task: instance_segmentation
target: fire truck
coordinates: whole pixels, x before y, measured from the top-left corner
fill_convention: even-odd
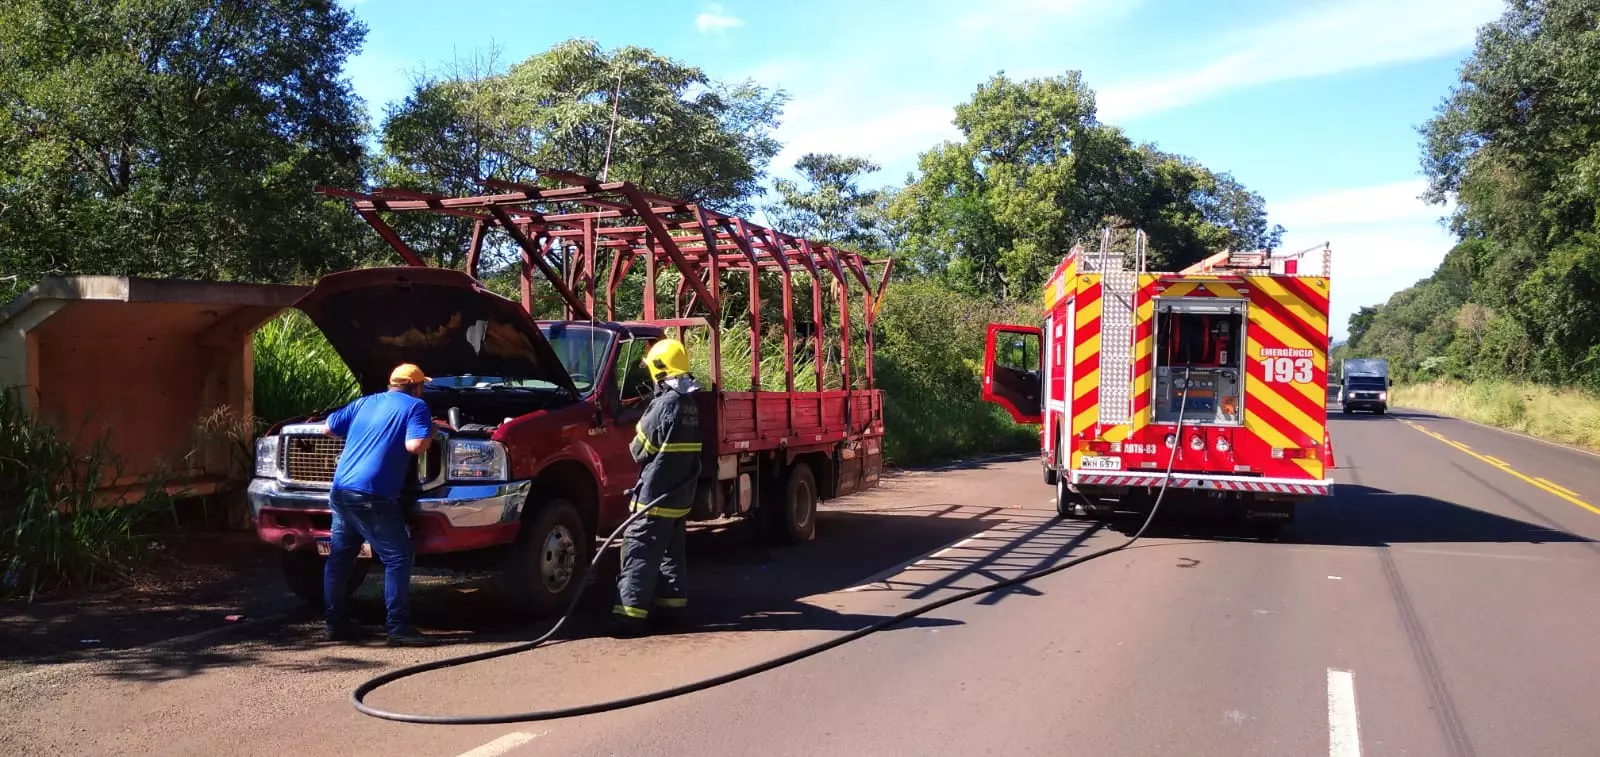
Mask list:
[[[1099,519],[1119,510],[1149,510],[1163,486],[1171,490],[1164,501],[1208,502],[1253,522],[1279,525],[1293,521],[1295,505],[1330,493],[1333,458],[1327,423],[1328,319],[1331,251],[1328,245],[1282,256],[1269,250],[1218,253],[1179,272],[1146,272],[1147,236],[1134,229],[1131,249],[1113,250],[1113,231],[1106,229],[1096,250],[1079,244],[1058,265],[1046,284],[1043,325],[990,324],[982,389],[984,399],[1003,406],[1017,423],[1040,425],[1044,480],[1057,488],[1057,511],[1064,517]],[[1319,251],[1321,271],[1303,272],[1304,267]]]

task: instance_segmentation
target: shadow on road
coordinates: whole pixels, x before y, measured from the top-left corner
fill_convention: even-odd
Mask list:
[[[849,587],[883,571],[1000,523],[989,508],[930,506],[892,513],[822,511],[815,541],[802,545],[775,548],[761,545],[745,523],[691,530],[689,552],[694,625],[679,633],[718,631],[853,630],[880,620],[881,616],[840,612],[807,604],[799,600]],[[322,640],[320,610],[293,603],[289,616],[241,622],[201,638],[144,646],[15,654],[14,660],[25,665],[50,665],[98,658],[106,663],[100,674],[119,679],[151,682],[184,678],[218,667],[263,666],[299,671],[363,670],[390,666],[392,661],[369,659],[363,649],[328,644]],[[549,622],[528,622],[507,612],[494,575],[418,574],[412,591],[412,619],[425,630],[462,643],[508,643],[531,640],[549,628]],[[577,615],[561,633],[566,639],[594,635],[615,600],[615,547],[590,585]],[[375,569],[355,600],[354,612],[361,621],[380,629],[383,618],[381,572]],[[253,588],[253,593],[285,599],[288,595],[273,575],[271,581]],[[927,619],[907,622],[909,627],[952,625],[954,621]],[[284,654],[316,650],[322,655]],[[371,646],[382,646],[381,634]]]
[[[1276,534],[1229,518],[1200,513],[1178,501],[1170,510],[1166,504],[1145,535],[1164,538],[1191,538],[1222,541],[1267,541],[1335,546],[1379,547],[1407,543],[1597,543],[1592,540],[1557,528],[1499,515],[1428,496],[1384,490],[1359,484],[1337,483],[1334,498],[1322,498],[1299,507],[1295,521]],[[1143,518],[1119,518],[1110,523],[1116,530],[1130,534],[1139,528]]]

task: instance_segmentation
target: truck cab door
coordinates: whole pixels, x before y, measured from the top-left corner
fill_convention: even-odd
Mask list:
[[[1037,424],[1042,421],[1042,332],[1039,327],[1007,324],[989,324],[987,334],[982,392],[982,400],[1000,405],[1008,411],[1016,423]]]
[[[602,529],[627,517],[625,491],[637,483],[639,468],[632,458],[628,445],[636,434],[636,427],[649,403],[653,389],[648,370],[640,363],[653,341],[636,337],[618,344],[616,362],[612,368],[606,400],[607,423],[600,429],[596,445],[607,473],[607,482],[602,491]]]

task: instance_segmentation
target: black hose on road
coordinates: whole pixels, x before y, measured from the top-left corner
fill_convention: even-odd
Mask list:
[[[1177,420],[1177,432],[1161,487],[1149,514],[1137,532],[1122,543],[1045,568],[969,590],[917,606],[841,636],[720,675],[666,689],[591,704],[507,714],[452,716],[392,712],[365,703],[365,698],[379,688],[402,679],[434,671],[525,652],[534,649],[554,636],[571,616],[587,586],[587,580],[578,587],[567,609],[553,627],[536,639],[497,649],[407,666],[378,675],[359,685],[351,694],[352,705],[363,714],[391,721],[438,725],[490,725],[555,720],[626,709],[695,693],[763,673],[826,652],[932,611],[971,598],[1029,582],[1125,549],[1139,540],[1151,524],[1168,489],[1177,454],[1182,442],[1182,422],[1187,403],[1188,384],[1185,380]],[[627,526],[673,493],[668,491],[622,522],[606,539],[590,564],[591,573],[612,542]],[[698,479],[698,468],[690,483]]]

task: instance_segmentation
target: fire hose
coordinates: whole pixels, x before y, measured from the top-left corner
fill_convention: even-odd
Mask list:
[[[367,680],[351,691],[351,702],[360,713],[390,721],[438,725],[491,725],[556,720],[631,708],[699,692],[766,672],[826,652],[948,605],[1032,581],[1123,550],[1137,542],[1152,523],[1167,492],[1181,440],[1188,393],[1188,371],[1186,367],[1176,423],[1177,431],[1160,489],[1142,526],[1124,542],[1044,568],[961,592],[917,606],[835,638],[715,676],[669,688],[601,702],[552,709],[502,714],[452,716],[392,712],[365,703],[366,697],[383,686],[420,674],[530,651],[554,637],[573,614],[588,583],[581,581],[563,614],[549,630],[533,640],[486,651],[425,662],[392,670]],[[607,537],[589,565],[591,575],[611,544],[631,523],[686,486],[695,485],[700,473],[697,457],[695,471],[685,483],[651,500],[632,514]]]

